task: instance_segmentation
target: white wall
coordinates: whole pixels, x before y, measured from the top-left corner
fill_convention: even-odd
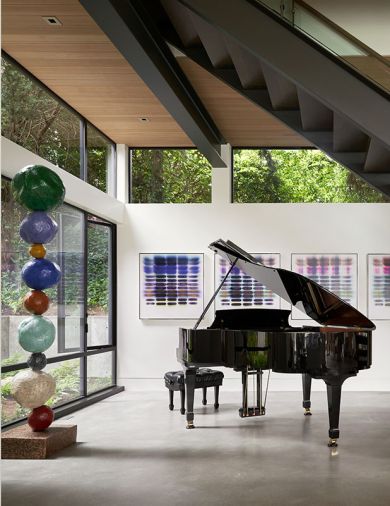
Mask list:
[[[380,54],[390,57],[390,4],[389,0],[306,0],[307,3],[350,33]]]
[[[359,309],[365,314],[367,310],[366,281],[366,253],[390,253],[389,223],[390,219],[390,204],[229,204],[227,186],[229,174],[228,169],[215,169],[213,176],[213,204],[127,204],[125,222],[118,227],[118,299],[119,303],[118,326],[118,349],[119,383],[131,388],[163,388],[161,377],[167,370],[181,369],[175,355],[178,339],[178,327],[192,327],[195,321],[140,320],[138,313],[139,287],[139,252],[205,252],[205,301],[213,294],[213,254],[207,247],[210,242],[219,238],[230,239],[250,252],[281,252],[282,267],[290,269],[291,252],[326,253],[359,253]],[[369,370],[360,372],[357,378],[348,379],[344,388],[355,390],[390,390],[390,369],[387,364],[390,353],[390,321],[378,321],[373,337],[373,367]],[[300,390],[300,378],[296,375],[284,375],[272,373],[270,390]],[[227,369],[225,374],[228,379],[225,383],[229,388],[240,388],[239,374]],[[212,308],[203,324],[207,325],[213,320]],[[307,321],[294,321],[293,325],[308,324]],[[322,382],[315,382],[314,388],[322,388]]]

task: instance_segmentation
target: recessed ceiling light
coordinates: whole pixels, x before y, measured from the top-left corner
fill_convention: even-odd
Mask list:
[[[151,122],[150,121],[150,119],[146,117],[142,117],[138,118],[139,121],[143,123]]]
[[[59,19],[54,16],[42,16],[42,19],[48,24],[54,26],[54,25],[61,26],[62,26],[62,24]]]

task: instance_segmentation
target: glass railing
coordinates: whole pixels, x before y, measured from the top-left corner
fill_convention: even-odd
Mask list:
[[[255,0],[260,4],[276,13],[292,26],[310,38],[364,76],[385,92],[390,93],[390,61],[370,48],[310,6],[302,0]]]

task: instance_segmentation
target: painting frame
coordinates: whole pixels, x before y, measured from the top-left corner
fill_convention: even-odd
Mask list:
[[[139,320],[197,320],[203,311],[204,307],[204,253],[196,252],[197,253],[189,252],[155,252],[151,253],[141,252],[139,254],[139,309]],[[146,304],[143,304],[143,286],[144,272],[142,266],[142,259],[147,256],[152,256],[156,257],[161,256],[176,256],[197,257],[200,259],[199,280],[199,289],[201,293],[199,295],[199,303],[193,305],[192,311],[179,310],[175,313],[174,308],[182,308],[187,305],[172,304],[169,311],[164,311],[163,308],[168,306],[159,307],[160,311],[154,310],[145,311]]]
[[[366,258],[367,276],[367,315],[369,319],[383,321],[390,320],[390,298],[388,307],[381,311],[377,308],[375,309],[376,304],[372,303],[372,299],[374,299],[373,290],[372,286],[371,279],[373,275],[372,270],[374,267],[370,268],[370,258],[374,259],[376,257],[381,259],[388,258],[390,262],[390,253],[368,253]],[[388,276],[390,286],[390,263]]]
[[[291,253],[291,271],[293,272],[302,274],[308,278],[319,284],[336,295],[347,303],[356,308],[358,308],[359,294],[358,295],[359,285],[358,254],[358,253]],[[352,269],[353,271],[352,281],[353,285],[352,289],[353,295],[349,301],[342,298],[332,287],[324,286],[315,279],[313,279],[305,273],[300,273],[295,270],[294,257],[304,257],[308,258],[313,257],[346,258],[350,257],[353,261]],[[291,320],[311,320],[311,318],[303,313],[294,306],[292,306],[291,316]]]

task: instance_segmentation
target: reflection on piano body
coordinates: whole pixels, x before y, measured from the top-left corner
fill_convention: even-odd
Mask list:
[[[242,373],[243,402],[239,412],[242,417],[265,414],[265,399],[263,403],[262,380],[263,370],[272,370],[276,372],[301,374],[303,387],[303,406],[306,415],[310,414],[311,378],[323,379],[327,387],[329,422],[329,446],[336,446],[339,435],[339,418],[342,383],[349,377],[355,376],[359,370],[369,368],[371,364],[371,335],[376,326],[356,309],[311,280],[299,274],[282,269],[267,267],[259,263],[249,254],[231,242],[219,240],[210,245],[211,249],[229,262],[231,269],[236,266],[316,321],[321,326],[290,327],[289,322],[290,311],[273,309],[240,309],[218,310],[212,325],[206,329],[197,329],[200,322],[211,305],[223,283],[218,288],[193,329],[180,329],[179,346],[177,350],[177,358],[183,365],[185,373],[187,408],[187,428],[194,428],[194,417],[193,408],[196,367],[226,366]],[[256,380],[256,406],[248,407],[248,379],[253,374]]]

